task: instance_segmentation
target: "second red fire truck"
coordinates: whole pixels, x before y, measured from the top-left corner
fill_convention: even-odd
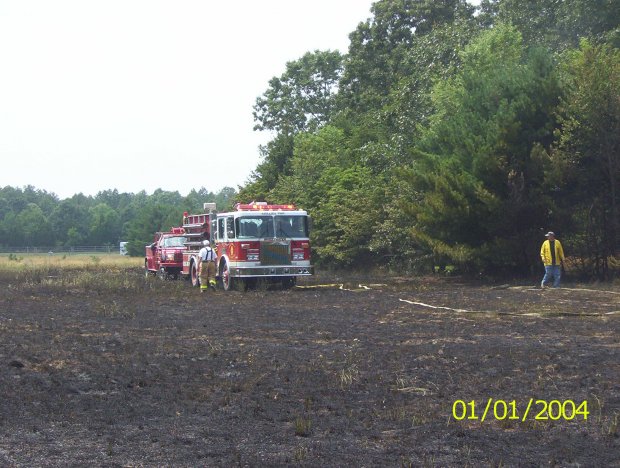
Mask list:
[[[162,279],[177,278],[182,269],[182,261],[183,257],[182,252],[188,248],[185,245],[186,239],[183,228],[173,228],[167,232],[157,232],[154,237],[154,241],[145,247],[145,258],[144,262],[145,270],[147,276],[156,275]]]
[[[309,232],[309,218],[307,212],[298,209],[293,205],[271,205],[264,202],[255,202],[247,204],[236,204],[231,212],[216,213],[214,203],[204,203],[204,213],[192,215],[184,212],[182,229],[187,249],[183,253],[183,262],[181,274],[190,278],[193,286],[198,286],[199,282],[197,270],[198,254],[204,240],[209,240],[217,252],[216,273],[224,290],[229,290],[239,286],[253,286],[261,279],[282,284],[286,288],[295,285],[297,278],[312,275],[315,269],[311,264]]]

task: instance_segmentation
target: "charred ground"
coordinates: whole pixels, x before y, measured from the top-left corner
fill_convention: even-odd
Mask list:
[[[620,295],[618,289],[579,288],[542,291],[526,285],[495,287],[463,283],[455,280],[318,276],[289,291],[260,289],[247,292],[216,292],[205,297],[183,283],[143,279],[136,270],[117,272],[112,282],[92,272],[85,280],[63,271],[0,280],[0,464],[6,466],[212,466],[216,465],[403,466],[491,465],[496,466],[607,466],[620,464],[619,416],[620,412]],[[550,420],[456,420],[452,415],[455,400],[476,401],[479,418],[488,399],[515,401],[521,417],[529,399],[588,401],[589,418]]]

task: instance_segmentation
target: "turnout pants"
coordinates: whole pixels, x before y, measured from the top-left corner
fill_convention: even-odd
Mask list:
[[[199,275],[200,279],[200,287],[201,291],[205,291],[210,287],[215,287],[216,283],[216,271],[215,262],[211,261],[206,262],[201,262]]]

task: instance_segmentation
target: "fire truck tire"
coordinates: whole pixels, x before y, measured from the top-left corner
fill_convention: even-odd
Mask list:
[[[197,266],[195,262],[192,262],[190,270],[190,275],[192,287],[199,287],[200,285],[200,281],[199,279]]]
[[[229,291],[235,288],[235,278],[231,277],[229,268],[226,262],[227,261],[223,261],[220,270],[220,275],[222,287],[225,291]]]
[[[163,281],[168,279],[168,275],[167,271],[163,268],[160,268],[157,273],[157,277],[161,280]]]

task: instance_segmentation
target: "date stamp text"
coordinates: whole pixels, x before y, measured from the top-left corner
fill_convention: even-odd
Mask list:
[[[466,401],[457,399],[452,406],[452,417],[456,420],[479,420],[483,422],[490,419],[501,420],[519,420],[523,422],[527,420],[562,420],[570,421],[574,419],[580,419],[587,420],[589,413],[587,400],[576,402],[572,400],[546,400],[530,398],[529,401],[524,401],[520,403],[515,400],[508,401],[500,399],[487,398],[488,400],[479,404],[474,400]]]

